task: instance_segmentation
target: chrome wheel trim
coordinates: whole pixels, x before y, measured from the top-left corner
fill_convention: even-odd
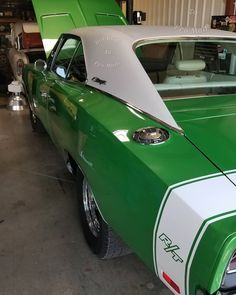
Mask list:
[[[98,216],[99,213],[96,205],[93,193],[87,181],[87,180],[84,179],[83,184],[83,202],[84,210],[86,218],[87,223],[90,230],[94,237],[98,238],[100,234],[101,228],[101,227]]]
[[[38,123],[37,122],[37,118],[35,114],[31,111],[31,117],[34,124]]]
[[[34,124],[38,123],[37,122],[37,119],[35,115],[33,114],[32,116]]]

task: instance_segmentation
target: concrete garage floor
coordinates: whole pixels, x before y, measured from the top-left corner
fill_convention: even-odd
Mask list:
[[[149,295],[154,294],[167,295],[171,294],[154,275],[135,255],[131,255],[108,261],[101,261],[92,254],[85,243],[80,226],[78,221],[76,195],[74,191],[74,180],[67,171],[64,164],[47,135],[40,135],[32,133],[27,110],[22,112],[11,112],[0,106],[0,268],[0,295],[116,295]]]

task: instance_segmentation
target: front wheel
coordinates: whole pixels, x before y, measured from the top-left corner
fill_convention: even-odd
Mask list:
[[[118,235],[113,232],[111,228],[103,219],[99,211],[95,201],[94,195],[85,177],[83,179],[82,185],[80,185],[79,208],[81,224],[85,238],[92,252],[96,254],[99,258],[104,259],[108,259],[117,257],[125,255],[130,253],[130,249],[125,245]]]

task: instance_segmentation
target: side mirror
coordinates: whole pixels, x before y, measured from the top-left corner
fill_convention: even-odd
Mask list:
[[[39,59],[35,61],[34,65],[34,69],[38,71],[43,72],[47,69],[47,65],[46,61],[42,60],[43,59]]]
[[[57,66],[56,70],[56,74],[63,78],[66,78],[66,68],[63,66]]]

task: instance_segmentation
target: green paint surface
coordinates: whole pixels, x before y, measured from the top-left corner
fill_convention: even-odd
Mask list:
[[[212,294],[218,290],[222,282],[223,276],[230,259],[236,248],[236,232],[235,228],[236,216],[228,217],[228,218],[217,221],[209,225],[199,245],[193,260],[190,273],[189,286],[189,294],[195,294],[197,289],[201,289],[206,291],[210,294]]]
[[[183,129],[187,138],[188,138],[208,157],[223,171],[235,169],[236,165],[235,149],[236,143],[236,136],[234,136],[235,130],[231,127],[236,126],[236,97],[232,95],[226,95],[224,96],[217,96],[188,99],[167,101],[165,101],[172,114],[178,123]]]
[[[216,96],[177,100],[170,100],[165,102],[179,125],[183,128],[186,137],[192,141],[200,150],[205,155],[222,171],[235,169],[236,165],[235,153],[234,148],[236,143],[236,139],[232,126],[236,126],[236,99],[234,95],[227,95],[223,96]],[[203,236],[193,260],[190,272],[190,281],[185,283],[189,285],[189,294],[195,294],[197,289],[201,289],[211,294],[217,291],[221,284],[224,273],[230,258],[236,249],[235,226],[236,217],[234,216],[210,224]]]
[[[36,93],[37,114],[42,120],[53,140],[61,151],[67,150],[76,161],[88,178],[100,209],[107,222],[113,227],[136,253],[153,269],[153,231],[158,211],[165,192],[169,186],[185,180],[216,173],[217,170],[184,136],[169,129],[170,139],[161,145],[147,146],[136,143],[132,137],[134,132],[139,128],[151,126],[164,127],[153,120],[107,95],[80,83],[63,81],[57,78],[55,74],[47,73],[46,76],[38,77],[38,86]],[[45,106],[40,100],[39,91],[48,87],[53,81],[53,85],[49,93],[50,97],[49,105]],[[127,138],[123,141],[115,135],[123,131]],[[32,74],[29,68],[25,72],[25,80]],[[56,112],[50,112],[53,103]],[[30,101],[35,96],[31,93]]]

